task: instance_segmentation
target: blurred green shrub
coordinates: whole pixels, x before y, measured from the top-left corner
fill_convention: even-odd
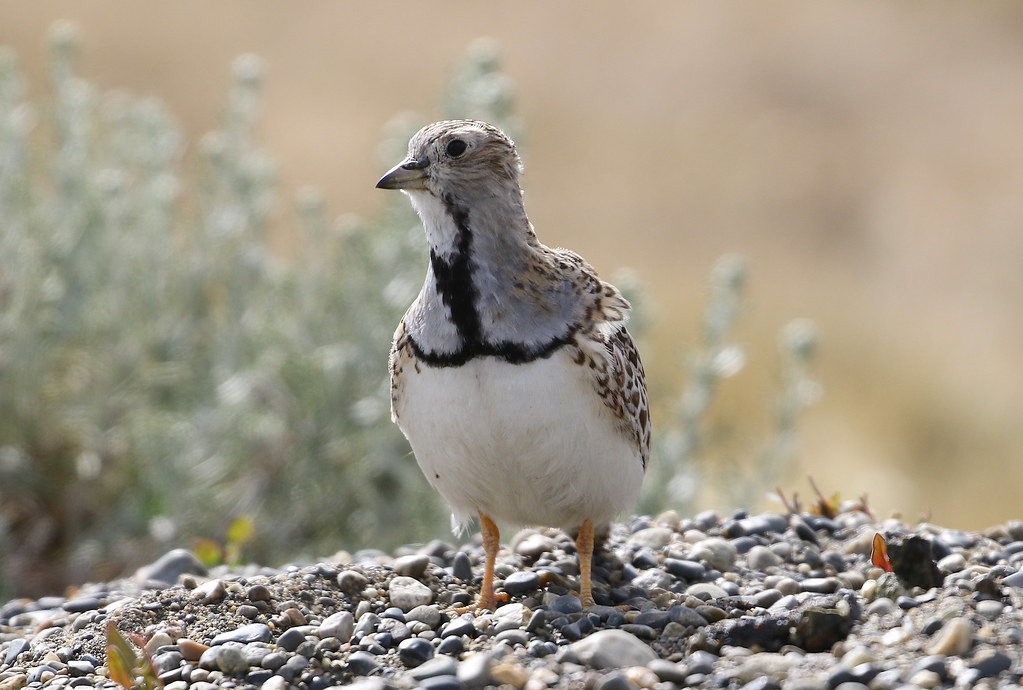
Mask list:
[[[267,563],[302,554],[327,556],[339,547],[388,546],[443,534],[448,521],[442,506],[416,469],[404,440],[391,422],[385,355],[396,323],[418,290],[425,265],[425,245],[407,203],[400,199],[373,221],[346,219],[333,223],[318,192],[304,190],[294,204],[302,238],[285,262],[268,251],[276,189],[275,161],[258,148],[253,132],[260,105],[261,62],[251,55],[237,59],[222,125],[200,142],[198,170],[183,169],[185,141],[160,102],[101,93],[75,74],[76,41],[73,28],[61,24],[52,33],[52,99],[42,108],[26,101],[22,76],[10,51],[0,54],[0,549],[7,593],[57,591],[63,583],[114,575],[175,543],[224,535],[238,516],[252,518],[254,533],[244,556]],[[509,101],[491,63],[479,60],[461,76],[462,105],[501,123]],[[398,121],[390,127],[382,155],[388,164],[401,156],[413,127]]]

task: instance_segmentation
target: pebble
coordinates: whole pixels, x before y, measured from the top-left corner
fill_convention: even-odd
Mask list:
[[[215,646],[230,642],[248,643],[253,642],[268,642],[271,638],[271,632],[268,626],[262,623],[252,623],[254,624],[245,625],[230,631],[223,632],[215,636],[211,641],[210,646]]]
[[[10,642],[5,658],[5,665],[13,665],[17,658],[23,653],[29,650],[31,646],[31,644],[28,639],[22,638],[16,638]]]
[[[569,649],[581,662],[593,668],[603,669],[646,664],[658,658],[649,645],[630,633],[612,629],[598,631],[587,637],[570,645]]]
[[[690,583],[701,582],[704,578],[706,574],[706,567],[697,561],[683,559],[665,558],[664,565],[667,572]]]
[[[553,552],[557,548],[554,540],[536,531],[530,533],[522,539],[517,541],[514,545],[514,550],[517,554],[532,560],[536,560],[545,553]]]
[[[175,549],[170,551],[151,564],[138,569],[134,578],[139,584],[144,586],[151,582],[162,583],[166,586],[174,585],[182,575],[188,574],[200,576],[205,576],[208,572],[206,568],[191,551],[184,549]]]
[[[747,564],[751,568],[757,570],[765,570],[768,568],[776,567],[783,563],[783,559],[766,546],[756,545],[749,550],[746,555]]]
[[[988,620],[995,620],[1002,613],[1005,608],[1001,601],[989,600],[984,600],[977,602],[976,607],[977,613]]]
[[[727,540],[716,537],[711,537],[700,541],[694,544],[689,556],[693,560],[705,562],[713,568],[724,571],[732,568],[738,553],[736,547]]]
[[[396,558],[393,564],[393,568],[395,573],[400,576],[405,576],[419,580],[425,574],[426,569],[430,562],[429,556],[425,554],[411,554]]]
[[[404,612],[410,611],[415,607],[432,603],[434,594],[428,586],[413,578],[404,576],[397,576],[392,579],[389,586],[389,595],[391,603],[399,608]]]
[[[87,596],[74,599],[64,602],[62,606],[63,610],[72,613],[80,613],[97,609],[101,607],[102,603],[98,597]]]
[[[243,675],[249,668],[249,663],[240,649],[230,646],[212,647],[207,653],[213,652],[216,653],[215,664],[216,668],[229,675]]]
[[[343,593],[351,595],[358,594],[364,591],[368,584],[368,578],[361,573],[351,570],[343,570],[335,577],[339,588]]]
[[[354,617],[352,613],[348,611],[339,611],[325,618],[318,627],[317,633],[320,638],[336,638],[342,642],[349,642],[354,632]]]
[[[516,596],[533,592],[539,589],[540,585],[540,578],[538,574],[532,571],[518,571],[505,578],[503,586],[505,590],[509,595]]]

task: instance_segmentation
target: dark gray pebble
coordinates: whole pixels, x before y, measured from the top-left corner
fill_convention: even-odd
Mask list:
[[[464,618],[457,618],[452,620],[441,629],[440,636],[443,638],[451,636],[458,636],[467,635],[471,637],[475,636],[476,630],[471,621]]]
[[[454,577],[465,582],[470,582],[473,578],[470,559],[466,553],[460,551],[456,552],[452,560],[452,573]]]
[[[783,533],[788,528],[789,522],[788,518],[782,515],[769,513],[767,513],[739,520],[739,524],[743,528],[745,535],[758,535],[772,533]]]
[[[280,635],[277,641],[277,646],[282,649],[288,652],[295,652],[300,644],[305,642],[305,635],[297,628],[291,628]]]
[[[649,547],[643,547],[636,552],[632,559],[632,565],[636,568],[645,570],[646,569],[654,568],[658,566],[658,559],[655,553]]]
[[[263,668],[273,671],[276,671],[284,665],[288,661],[288,656],[282,652],[272,652],[263,657],[260,664]]]
[[[668,613],[670,621],[686,626],[701,627],[708,624],[708,620],[701,615],[696,609],[681,605],[678,605],[671,608]],[[711,607],[723,614],[725,613],[715,607]]]
[[[706,675],[712,672],[717,661],[718,657],[706,651],[699,650],[690,654],[685,660],[685,664],[689,674],[702,674]]]
[[[496,642],[505,641],[513,645],[517,645],[525,647],[529,641],[529,636],[524,630],[518,629],[509,629],[498,633],[495,637]]]
[[[464,650],[464,644],[462,638],[459,636],[448,636],[450,637],[443,638],[437,648],[437,653],[449,655],[458,655]]]
[[[756,538],[748,536],[741,536],[731,540],[732,545],[738,554],[746,554],[754,547],[760,545],[761,541]]]
[[[79,613],[94,610],[100,608],[101,604],[100,598],[88,596],[69,600],[63,603],[62,607],[66,612]]]
[[[551,603],[549,607],[550,610],[558,613],[569,614],[581,612],[583,609],[581,600],[575,595],[567,594],[556,597]]]
[[[1008,656],[999,651],[992,649],[981,649],[973,658],[969,664],[969,668],[975,670],[982,677],[993,677],[1010,668],[1012,664],[1012,659]]]
[[[665,569],[673,576],[683,579],[688,583],[699,582],[703,581],[707,571],[706,567],[702,564],[698,562],[689,560],[666,558],[664,562]]]
[[[295,678],[301,674],[307,667],[309,663],[308,659],[300,655],[295,655],[290,657],[287,661],[281,668],[277,670],[277,675],[281,676],[290,683]]]
[[[406,619],[405,613],[400,608],[391,606],[384,610],[380,615],[381,619],[393,619],[405,623]]]
[[[28,639],[22,638],[17,638],[12,641],[8,647],[5,662],[6,665],[13,665],[19,655],[30,649],[31,645]]]
[[[538,609],[532,613],[524,629],[528,633],[533,634],[545,628],[547,618],[546,611],[542,609]]]
[[[664,628],[670,620],[670,615],[669,611],[652,609],[640,613],[632,623],[644,626],[659,630]]]
[[[504,588],[507,593],[514,596],[530,593],[539,589],[540,585],[540,579],[536,572],[530,571],[518,571],[509,575],[504,581]]]
[[[153,581],[172,585],[176,583],[181,575],[186,574],[205,576],[208,572],[206,568],[193,553],[184,549],[175,549],[163,555],[156,561],[139,569],[135,575],[136,581],[143,585]]]
[[[227,642],[239,642],[243,644],[254,642],[268,642],[271,638],[271,632],[268,626],[262,623],[255,623],[239,627],[234,630],[224,632],[216,635],[210,643],[211,647],[223,644]]]
[[[916,599],[909,596],[902,595],[897,597],[896,602],[900,609],[907,610],[918,607],[921,603]]]
[[[398,646],[398,655],[403,664],[408,668],[414,668],[433,658],[434,654],[434,649],[432,644],[427,640],[419,638],[411,638],[402,641]]]

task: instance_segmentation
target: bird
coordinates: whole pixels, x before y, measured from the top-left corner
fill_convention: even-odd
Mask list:
[[[448,120],[427,125],[410,138],[407,157],[381,177],[375,187],[406,193],[422,223],[430,250],[424,285],[396,328],[389,357],[391,417],[406,437],[425,477],[450,505],[456,535],[478,517],[485,555],[483,579],[474,610],[495,610],[494,568],[500,545],[499,522],[558,528],[574,535],[579,567],[579,598],[586,608],[594,604],[591,574],[595,530],[631,506],[638,497],[649,456],[651,426],[644,370],[635,342],[626,327],[632,306],[616,287],[600,279],[595,271],[578,253],[541,244],[526,214],[520,180],[523,167],[514,142],[496,126],[477,120]]]

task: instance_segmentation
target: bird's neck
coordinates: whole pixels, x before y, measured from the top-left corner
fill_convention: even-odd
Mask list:
[[[544,265],[547,250],[537,240],[523,208],[520,191],[506,196],[472,200],[471,207],[451,198],[440,199],[428,194],[412,195],[413,204],[422,219],[430,246],[430,264],[423,291],[413,308],[420,310],[416,317],[423,329],[412,337],[425,352],[444,353],[450,360],[441,363],[458,364],[475,356],[507,354],[506,360],[529,359],[565,336],[566,327],[557,307],[536,299],[524,299],[522,285]]]

